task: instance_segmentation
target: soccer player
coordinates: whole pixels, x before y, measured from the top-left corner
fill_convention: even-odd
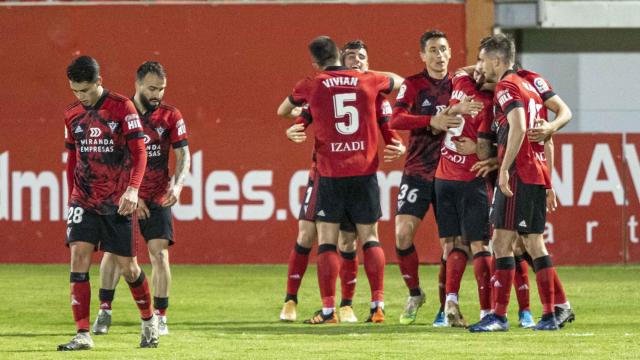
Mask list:
[[[372,255],[376,256],[376,268],[384,268],[384,254],[378,243],[377,222],[381,213],[376,172],[378,167],[377,148],[378,138],[375,105],[377,96],[381,93],[389,93],[393,88],[393,80],[389,77],[369,72],[363,73],[339,65],[339,52],[334,42],[326,36],[319,36],[308,45],[314,64],[321,71],[316,77],[303,80],[297,84],[292,95],[293,104],[308,103],[308,111],[303,111],[299,119],[307,124],[316,123],[314,148],[319,178],[317,182],[317,196],[314,215],[318,234],[318,278],[323,307],[313,317],[305,322],[311,324],[338,323],[335,311],[335,284],[339,269],[339,258],[337,250],[340,223],[345,217],[355,224],[358,236],[368,250],[377,249]],[[381,313],[382,304],[371,313]],[[384,291],[377,291],[380,297]]]
[[[316,200],[317,192],[313,182],[317,182],[317,170],[314,162],[310,173],[310,177],[304,201],[299,218],[299,230],[298,239],[289,259],[287,293],[280,317],[284,321],[296,321],[297,293],[308,263],[308,256],[316,236],[313,205]],[[338,248],[341,260],[339,276],[341,280],[342,298],[339,311],[339,318],[341,322],[356,322],[357,318],[353,312],[352,301],[355,289],[358,267],[358,260],[356,254],[356,239],[355,226],[347,220],[341,223]],[[398,135],[389,126],[390,106],[383,96],[378,96],[376,105],[378,124],[386,145],[384,152],[384,161],[392,161],[398,159],[405,153],[406,149],[402,144]],[[378,269],[376,260],[381,258],[377,254],[381,249],[368,247],[364,249],[365,259],[365,267],[372,291],[371,309],[377,312],[370,314],[366,322],[381,322],[385,319],[382,311],[384,304],[377,300],[381,297],[375,293],[383,287],[383,269]],[[363,72],[369,71],[368,52],[365,42],[356,39],[344,45],[341,54],[341,62],[345,67]],[[307,140],[303,124],[295,124],[287,129],[287,137],[292,141],[299,143]],[[293,106],[289,97],[282,102],[287,106]]]
[[[138,207],[136,212],[141,233],[146,242],[153,271],[152,276],[154,309],[159,321],[159,335],[165,335],[169,333],[166,314],[169,303],[169,293],[171,282],[171,275],[169,261],[169,248],[174,242],[171,206],[177,202],[190,167],[190,156],[187,139],[186,126],[181,113],[177,108],[162,102],[167,80],[165,71],[161,63],[151,61],[143,63],[137,70],[136,79],[136,92],[132,100],[142,121],[148,159],[145,174],[139,193]],[[99,294],[100,308],[93,326],[93,334],[107,334],[111,323],[111,306],[120,274],[113,254],[105,253],[101,263],[101,286]],[[169,149],[173,147],[176,163],[174,181],[170,185],[169,168]]]
[[[515,269],[513,245],[519,233],[523,237],[525,245],[533,260],[540,297],[543,305],[543,317],[533,329],[540,330],[557,330],[558,326],[554,312],[554,283],[555,271],[545,246],[542,235],[545,225],[547,194],[546,188],[550,182],[541,160],[537,156],[530,142],[525,139],[527,129],[534,127],[540,109],[545,105],[533,86],[513,71],[515,52],[515,46],[511,38],[499,33],[481,44],[480,59],[483,74],[488,81],[497,82],[494,97],[494,104],[496,111],[494,124],[498,148],[499,169],[498,176],[499,191],[495,191],[492,212],[492,222],[494,226],[493,246],[496,257],[496,267],[495,274],[496,302],[495,313],[486,316],[479,322],[468,329],[472,332],[506,331],[509,327],[506,315]]]
[[[453,90],[450,102],[450,113],[464,115],[463,122],[459,127],[448,130],[442,143],[440,159],[435,176],[435,190],[438,207],[437,223],[440,238],[444,238],[446,243],[451,243],[453,247],[446,258],[446,300],[445,311],[450,327],[466,327],[467,323],[461,314],[458,302],[458,294],[468,258],[469,247],[473,257],[474,273],[477,281],[481,312],[481,318],[491,311],[490,271],[491,257],[488,246],[489,238],[489,202],[487,184],[484,178],[478,176],[470,169],[479,159],[475,152],[475,146],[471,146],[472,153],[461,153],[460,147],[474,144],[477,140],[478,129],[482,126],[489,126],[493,120],[493,110],[492,106],[493,92],[482,89],[483,83],[477,65],[472,77],[464,71],[457,72],[453,79]],[[462,136],[466,140],[461,144],[457,142]]]
[[[449,113],[448,105],[451,94],[451,77],[448,71],[448,64],[451,57],[451,52],[446,35],[438,30],[424,32],[420,39],[420,56],[426,67],[422,72],[405,79],[398,93],[391,121],[392,128],[400,130],[411,130],[409,148],[399,192],[395,220],[396,248],[401,274],[409,290],[409,295],[405,309],[400,318],[401,324],[410,324],[415,322],[418,310],[425,300],[425,295],[420,286],[418,272],[419,258],[413,242],[418,227],[431,203],[435,203],[433,183],[436,169],[440,156],[440,144],[443,134],[433,134],[432,129],[445,131],[449,128],[460,127],[462,120]],[[445,269],[443,260],[439,275],[441,308],[434,322],[435,327],[447,325],[444,315],[444,283]]]
[[[79,56],[67,68],[67,75],[71,89],[78,100],[65,110],[65,143],[68,150],[67,176],[70,198],[67,224],[66,243],[71,253],[71,305],[78,334],[68,343],[59,345],[58,351],[87,350],[94,346],[89,333],[90,295],[89,271],[93,252],[97,249],[113,254],[139,309],[142,320],[142,330],[140,347],[158,347],[158,318],[153,314],[148,283],[144,273],[137,263],[130,215],[135,211],[138,200],[138,192],[143,176],[147,160],[140,120],[133,103],[127,98],[103,88],[97,61],[89,56]],[[131,167],[127,166],[127,151],[131,157]]]

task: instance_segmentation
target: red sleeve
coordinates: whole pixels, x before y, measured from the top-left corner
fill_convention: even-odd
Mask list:
[[[142,125],[135,107],[131,101],[127,100],[125,104],[124,114],[122,122],[122,127],[127,140],[127,145],[132,157],[133,162],[129,182],[129,186],[136,188],[139,188],[143,178],[147,160],[147,156]]]
[[[308,102],[308,95],[311,82],[311,78],[306,78],[301,80],[297,83],[293,89],[291,94],[288,98],[291,103],[296,106],[301,106]]]
[[[500,81],[497,85],[495,91],[497,100],[505,116],[513,109],[519,107],[524,107],[524,102],[522,98],[521,93],[518,86],[514,83],[510,81]]]
[[[66,175],[68,192],[68,198],[70,199],[73,191],[74,185],[74,176],[76,164],[77,164],[76,151],[69,149],[68,152],[66,171]]]
[[[387,146],[393,144],[392,139],[401,140],[401,139],[397,132],[390,127],[390,121],[392,113],[391,105],[386,99],[379,95],[376,101],[376,107],[377,119],[380,130],[384,141]]]
[[[301,113],[296,119],[294,123],[295,124],[300,124],[304,125],[305,130],[312,122],[312,118],[309,108],[304,108]]]
[[[176,109],[172,114],[171,122],[170,137],[170,141],[174,149],[177,148],[183,147],[188,145],[187,138],[186,124],[185,123],[182,115],[179,110]]]
[[[376,88],[378,92],[382,92],[383,93],[388,94],[392,92],[394,87],[394,80],[391,78],[387,76],[379,74],[374,74],[376,77]]]
[[[430,125],[431,116],[425,115],[416,115],[410,114],[409,110],[413,105],[416,94],[415,89],[409,81],[405,80],[401,86],[398,92],[391,119],[390,126],[392,129],[401,130],[411,130],[413,129],[429,127]]]

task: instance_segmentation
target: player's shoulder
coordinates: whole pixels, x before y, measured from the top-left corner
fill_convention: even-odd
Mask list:
[[[172,114],[180,113],[180,111],[176,106],[169,104],[165,103],[161,103],[159,107],[163,112],[171,113]]]
[[[64,112],[65,118],[69,118],[73,117],[73,115],[84,111],[84,107],[82,105],[80,101],[76,100],[76,101],[70,104],[65,108]]]
[[[425,80],[424,72],[422,72],[412,75],[409,76],[405,78],[405,82],[408,83],[415,83],[423,81]]]
[[[111,91],[109,91],[106,96],[109,100],[117,103],[121,103],[125,104],[132,101],[129,98],[121,94]]]

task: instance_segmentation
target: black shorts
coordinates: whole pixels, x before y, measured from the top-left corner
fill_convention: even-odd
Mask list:
[[[472,241],[483,241],[488,242],[489,238],[489,201],[487,191],[487,182],[482,178],[476,178],[468,182],[449,180],[435,179],[435,189],[439,215],[437,219],[438,229],[440,238],[457,236],[462,236],[464,242],[468,244]]]
[[[515,173],[510,178],[510,188],[514,195],[513,197],[509,198],[504,195],[497,186],[494,190],[494,197],[491,212],[491,221],[495,228],[507,230],[516,231],[520,234],[543,234],[546,221],[546,190],[543,185],[529,184],[523,184]]]
[[[315,207],[317,196],[317,186],[314,185],[318,183],[317,176],[311,175],[309,178],[307,187],[305,193],[304,201],[300,209],[298,220],[302,220],[314,222],[315,220]],[[340,230],[347,232],[356,232],[355,224],[351,222],[347,217],[340,222]],[[317,171],[312,173],[317,174]]]
[[[86,212],[82,207],[72,205],[68,210],[66,245],[76,241],[81,241],[90,243],[95,245],[96,249],[112,253],[116,255],[130,257],[136,256],[136,243],[134,234],[132,228],[132,221],[131,216],[122,216],[118,214],[108,215],[101,215],[90,212]]]
[[[323,177],[319,177],[317,200],[315,210],[315,219],[321,221],[335,223],[343,223],[345,219],[354,224],[373,224],[381,217],[380,192],[376,174],[371,175],[335,178]]]
[[[423,219],[429,208],[430,203],[434,210],[434,214],[437,218],[438,212],[437,212],[435,191],[433,181],[428,181],[419,177],[406,175],[403,174],[399,190],[396,212],[396,215],[411,215]]]
[[[169,245],[174,245],[173,222],[171,207],[164,207],[148,202],[147,202],[150,213],[150,217],[146,219],[139,219],[138,222],[141,233],[146,242],[153,239],[165,239],[169,241]]]

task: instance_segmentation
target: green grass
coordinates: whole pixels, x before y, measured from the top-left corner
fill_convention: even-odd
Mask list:
[[[114,307],[114,323],[108,336],[94,337],[95,347],[91,352],[56,353],[56,345],[68,341],[74,333],[68,294],[68,265],[0,265],[0,358],[68,358],[125,359],[148,358],[260,359],[464,359],[530,359],[534,358],[583,359],[626,359],[640,358],[640,266],[562,267],[559,271],[578,320],[559,332],[538,333],[517,328],[517,303],[513,293],[510,315],[512,328],[508,333],[472,334],[460,329],[435,329],[430,325],[437,308],[436,266],[421,266],[421,279],[429,299],[418,315],[417,323],[410,326],[399,325],[397,320],[406,299],[406,290],[395,265],[386,268],[386,301],[387,321],[383,324],[366,324],[326,326],[281,323],[277,321],[284,294],[286,267],[281,265],[193,266],[174,266],[169,315],[170,335],[162,338],[158,349],[137,349],[140,326],[137,311],[124,281],[118,286]],[[320,306],[314,267],[309,267],[300,293],[299,319],[307,318]],[[478,318],[477,297],[470,266],[462,283],[462,312],[473,322]],[[368,284],[362,267],[354,305],[359,319],[364,320],[367,310]],[[92,275],[92,321],[97,307],[98,274],[95,265]],[[534,314],[540,314],[539,300],[535,287],[535,276],[531,274],[531,301]]]

